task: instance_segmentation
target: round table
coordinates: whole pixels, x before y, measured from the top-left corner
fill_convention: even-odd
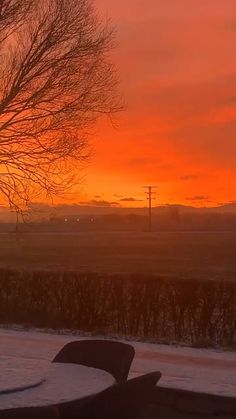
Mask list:
[[[16,374],[14,374],[14,359],[6,364],[0,359],[1,382],[0,403],[0,410],[22,407],[48,406],[80,399],[99,392],[114,384],[115,381],[113,376],[102,370],[75,364],[63,363],[50,363],[38,360],[15,360],[15,370]],[[16,376],[20,371],[21,377],[18,381],[17,386],[14,378],[12,378],[12,383],[10,383],[9,374],[10,369],[9,365],[11,363],[12,377]],[[7,385],[3,389],[4,376],[8,376]],[[28,373],[30,369],[32,374]]]
[[[25,359],[20,359],[9,357],[0,357],[0,395],[7,394],[35,387],[41,384],[45,380],[46,372],[46,368],[41,368],[43,369],[35,368],[35,360]]]

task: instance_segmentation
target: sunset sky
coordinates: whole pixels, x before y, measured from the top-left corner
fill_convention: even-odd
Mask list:
[[[96,0],[99,12],[111,18],[117,30],[117,47],[111,56],[118,68],[118,72],[121,82],[121,92],[125,99],[126,109],[119,118],[117,130],[108,124],[101,123],[97,136],[93,141],[94,157],[86,171],[87,175],[83,188],[83,199],[97,203],[101,201],[116,202],[128,206],[146,206],[142,185],[150,184],[158,186],[158,203],[176,203],[199,206],[212,206],[222,203],[236,200],[236,0],[223,0]]]

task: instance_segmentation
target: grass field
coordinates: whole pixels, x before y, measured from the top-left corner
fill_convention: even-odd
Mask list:
[[[56,269],[86,271],[95,271],[113,273],[141,273],[159,275],[183,277],[196,277],[230,279],[236,279],[236,233],[224,232],[188,232],[131,233],[116,233],[92,232],[82,233],[35,234],[23,233],[18,241],[14,234],[0,234],[0,266],[5,267],[32,269]]]

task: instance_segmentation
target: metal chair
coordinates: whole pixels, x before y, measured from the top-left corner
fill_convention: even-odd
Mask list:
[[[119,342],[107,340],[96,340],[93,339],[89,340],[74,341],[67,344],[60,350],[53,360],[53,362],[57,362],[81,364],[90,367],[92,367],[104,370],[111,374],[117,382],[121,382],[127,380],[130,367],[135,353],[134,349],[131,345]]]
[[[72,419],[136,419],[143,413],[145,418],[145,409],[152,398],[157,383],[161,376],[161,372],[153,372],[110,387],[104,391],[87,400],[76,412],[69,417]]]

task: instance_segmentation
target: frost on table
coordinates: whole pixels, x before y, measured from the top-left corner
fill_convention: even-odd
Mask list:
[[[8,394],[0,394],[0,409],[7,409],[19,407],[36,406],[43,406],[76,400],[101,391],[114,384],[114,377],[105,371],[93,368],[89,368],[81,365],[57,363],[47,363],[47,372],[45,375],[45,381],[38,386],[33,388]],[[38,370],[43,367],[44,373],[46,370],[46,364],[41,361],[38,365]],[[38,359],[31,362],[37,363]]]
[[[47,369],[45,364],[45,369],[41,364],[41,368],[39,368],[39,364],[37,360],[26,359],[11,357],[6,357],[2,356],[4,357],[0,357],[0,394],[14,392],[12,391],[21,390],[39,385],[44,381],[46,374]]]

